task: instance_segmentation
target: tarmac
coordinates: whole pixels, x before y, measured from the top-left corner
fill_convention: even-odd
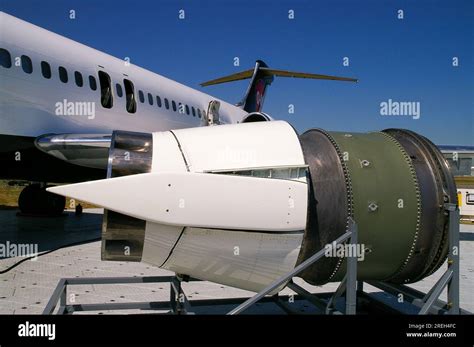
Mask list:
[[[15,264],[25,259],[19,256],[0,258],[0,272],[9,269],[6,273],[0,274],[0,314],[41,314],[61,278],[100,277],[169,276],[175,274],[143,263],[100,261],[100,234],[103,209],[86,209],[81,216],[76,216],[73,211],[67,210],[63,216],[54,218],[19,216],[17,210],[0,210],[0,244],[37,244],[39,253],[48,252],[34,260],[27,260],[10,269]],[[136,284],[79,285],[68,287],[67,299],[69,304],[144,302],[169,300],[169,283],[140,283]],[[474,313],[474,224],[468,225],[461,224],[460,241],[460,298],[461,308]],[[202,299],[235,298],[245,298],[254,295],[254,293],[206,281],[183,283],[183,288],[189,300]],[[282,314],[286,313],[280,307],[272,303],[258,303],[245,312],[251,314]],[[410,286],[425,293],[432,287],[445,271],[445,265],[434,274]],[[297,278],[295,282],[312,293],[334,292],[339,283],[332,283],[321,286],[312,286]],[[226,313],[235,306],[201,307],[196,309],[196,313],[203,314]],[[98,314],[121,313],[135,314],[158,313],[154,310],[133,309],[120,311],[100,310],[87,313]],[[293,302],[295,311],[303,313],[315,313],[313,306],[304,300]],[[364,290],[375,295],[383,295],[378,288],[365,285]],[[280,293],[286,295],[294,294],[288,287]],[[446,301],[446,289],[439,298]],[[166,309],[158,312],[166,313]]]

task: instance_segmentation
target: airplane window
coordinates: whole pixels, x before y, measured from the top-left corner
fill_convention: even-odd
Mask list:
[[[99,81],[101,93],[101,103],[104,108],[112,108],[113,104],[113,98],[112,91],[111,80],[109,75],[103,71],[98,71],[99,77]]]
[[[172,100],[172,106],[174,112],[175,110],[176,112],[177,108],[176,104],[174,100]]]
[[[162,105],[162,102],[160,96],[156,96],[158,108],[159,106],[161,109]]]
[[[22,55],[21,58],[21,64],[22,68],[25,73],[31,74],[33,70],[32,63],[31,59],[27,56],[26,55]]]
[[[184,114],[185,110],[184,111],[184,106],[183,104],[179,102],[178,105],[178,112]]]
[[[197,109],[198,117],[201,118],[201,110],[199,109]]]
[[[168,109],[169,109],[169,102],[167,98],[163,99],[165,100],[165,108]]]
[[[83,78],[81,73],[77,71],[76,70],[74,74],[75,76],[75,82],[78,87],[82,87],[83,85]]]
[[[188,105],[185,105],[186,113],[188,116],[190,114],[190,110]]]
[[[11,56],[9,52],[6,50],[2,48],[0,48],[0,65],[6,68],[10,68],[12,64],[11,60]]]
[[[153,105],[153,97],[151,93],[148,93],[148,101],[150,105]]]
[[[59,75],[61,82],[66,83],[68,82],[68,76],[67,71],[64,67],[60,66],[58,69],[59,73]]]
[[[136,103],[134,93],[134,87],[133,83],[129,80],[128,79],[124,79],[125,92],[126,96],[126,108],[129,113],[135,113],[136,111]]]
[[[89,83],[91,90],[95,90],[94,91],[97,89],[97,85],[96,80],[94,76],[90,75],[89,78]]]
[[[196,115],[195,108],[192,106],[191,108],[193,117],[197,116]]]
[[[123,95],[123,93],[121,85],[117,83],[116,85],[116,89],[117,95],[118,97],[122,97]]]
[[[143,91],[139,90],[139,99],[141,103],[144,103],[144,95]]]
[[[51,72],[51,68],[48,62],[42,61],[41,64],[41,69],[43,77],[47,79],[50,79],[52,75]]]

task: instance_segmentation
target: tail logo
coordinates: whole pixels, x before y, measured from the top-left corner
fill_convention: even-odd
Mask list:
[[[265,89],[265,84],[263,80],[261,79],[257,81],[255,89],[256,91],[256,111],[260,111],[263,99],[263,97]]]

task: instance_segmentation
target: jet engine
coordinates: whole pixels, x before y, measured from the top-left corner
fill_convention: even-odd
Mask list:
[[[444,208],[445,203],[456,203],[456,188],[447,163],[435,145],[424,137],[408,130],[392,129],[372,133],[331,132],[320,129],[312,129],[300,135],[285,121],[272,121],[176,130],[149,134],[116,131],[113,135],[109,155],[107,179],[51,188],[50,191],[102,206],[106,209],[102,234],[102,260],[141,261],[181,274],[253,291],[259,291],[347,232],[351,219],[358,224],[358,243],[363,246],[358,265],[358,279],[406,283],[418,281],[431,274],[446,260],[449,217]],[[342,279],[346,265],[345,256],[327,255],[299,274],[305,281],[317,285]]]

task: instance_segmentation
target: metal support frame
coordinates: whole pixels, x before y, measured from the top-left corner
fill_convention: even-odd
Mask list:
[[[189,301],[182,288],[181,283],[184,279],[179,276],[176,276],[171,279],[170,284],[170,301],[171,309],[174,313],[179,314],[193,314]]]
[[[449,244],[448,269],[452,271],[453,273],[451,280],[449,281],[447,289],[448,293],[448,305],[450,314],[460,314],[460,236],[459,237],[460,229],[460,214],[459,207],[455,204],[451,203],[445,205],[446,210],[449,211],[449,218],[450,222],[449,229]]]
[[[465,314],[469,312],[460,309],[459,289],[460,291],[459,280],[460,272],[459,268],[460,256],[459,258],[460,247],[459,240],[460,218],[459,209],[457,205],[453,203],[448,203],[444,205],[445,212],[449,213],[449,229],[448,233],[449,247],[447,265],[447,269],[441,277],[431,289],[425,294],[407,286],[383,282],[371,281],[367,283],[395,296],[402,294],[405,300],[419,308],[418,314],[422,315],[429,314]],[[447,286],[448,302],[446,303],[438,298]]]
[[[229,312],[228,315],[240,314],[254,304],[273,291],[286,284],[294,277],[321,258],[325,255],[326,249],[323,248],[312,256],[304,261],[291,271],[277,279],[261,291],[240,305]],[[346,314],[355,314],[356,300],[357,259],[357,255],[353,254],[348,259],[346,276],[336,292],[337,296],[334,300],[330,301],[331,305],[344,291],[346,294]],[[333,242],[332,245],[338,245],[350,238],[350,243],[356,245],[357,243],[357,225],[351,218],[349,225],[349,230]],[[296,285],[293,282],[292,286],[296,289]]]
[[[293,282],[291,279],[325,255],[326,249],[322,249],[315,254],[250,298],[232,298],[205,300],[188,300],[182,288],[182,281],[200,281],[186,276],[161,276],[105,278],[64,278],[60,280],[42,314],[53,314],[58,304],[57,314],[68,314],[78,311],[137,309],[169,310],[176,314],[192,314],[192,307],[199,306],[224,305],[239,305],[226,314],[233,315],[242,313],[257,302],[273,302],[289,314],[296,313],[293,309],[286,304],[291,297],[278,294],[284,287],[288,287],[298,295],[293,296],[293,300],[305,300],[313,304],[320,312],[328,314],[356,314],[358,297],[362,300],[369,300],[381,308],[393,312],[397,310],[369,294],[364,292],[364,281],[357,281],[357,254],[351,254],[347,259],[346,274],[335,292],[329,293],[313,294]],[[445,209],[449,214],[449,245],[448,268],[431,290],[425,294],[407,286],[377,281],[367,281],[367,283],[380,289],[396,298],[399,294],[403,294],[405,301],[419,308],[419,314],[438,314],[442,313],[457,314],[470,313],[459,308],[459,208],[454,204],[445,204]],[[132,283],[170,283],[170,301],[87,304],[67,304],[67,287],[72,285]],[[331,245],[339,245],[349,240],[351,245],[357,245],[358,239],[358,231],[357,224],[351,219],[348,231],[334,241]],[[336,301],[345,294],[345,309],[341,310],[336,309]],[[438,298],[446,286],[448,294],[448,303],[444,302]]]
[[[59,281],[48,303],[43,311],[43,314],[53,314],[59,302],[59,308],[56,314],[68,314],[77,311],[115,310],[136,308],[139,309],[166,309],[170,308],[173,312],[178,313],[178,306],[181,310],[182,303],[177,304],[172,302],[171,297],[169,303],[157,302],[141,302],[119,303],[89,304],[77,304],[67,305],[67,292],[68,286],[75,285],[104,284],[120,284],[143,283],[160,283],[173,281],[176,277],[174,276],[150,276],[148,277],[118,277],[64,278]]]
[[[460,314],[459,295],[459,253],[460,249],[459,242],[459,218],[460,220],[459,210],[456,204],[451,203],[447,203],[444,207],[449,214],[449,232],[448,236],[449,240],[449,246],[448,259],[447,261],[448,267],[445,273],[425,296],[421,301],[424,303],[420,310],[419,314],[428,314],[435,303],[438,299],[445,287],[447,287],[448,299],[446,306],[449,314]]]
[[[459,253],[460,249],[459,244],[459,218],[460,220],[459,210],[456,204],[451,203],[447,203],[444,207],[449,214],[449,235],[448,233],[449,243],[448,259],[447,261],[448,267],[446,271],[442,276],[426,295],[422,300],[423,304],[419,312],[420,315],[428,314],[435,303],[438,299],[445,287],[447,287],[448,301],[446,305],[448,315],[449,314],[460,314],[459,295]]]
[[[201,281],[194,278],[177,276],[155,276],[133,277],[101,277],[79,278],[64,278],[59,281],[50,299],[42,313],[46,315],[54,314],[57,307],[56,314],[70,314],[81,311],[120,310],[136,309],[147,310],[157,310],[170,312],[176,314],[194,314],[193,308],[198,307],[217,305],[239,305],[248,298],[199,299],[201,300],[188,300],[182,288],[182,282],[195,281]],[[77,303],[71,304],[67,304],[67,291],[69,286],[80,285],[100,285],[123,284],[130,284],[133,283],[170,283],[170,296],[169,300],[144,302],[124,302],[81,304]],[[277,296],[267,297],[261,300],[263,302],[271,302],[276,304],[289,313],[296,313],[289,308],[284,303],[289,301],[290,296]],[[299,296],[294,296],[293,300],[306,300]]]
[[[124,277],[102,278],[65,278],[61,279],[42,314],[53,314],[59,301],[58,314],[68,314],[78,311],[86,311],[132,309],[167,309],[176,314],[187,314],[192,313],[192,306],[201,306],[213,304],[240,304],[227,314],[233,315],[241,313],[257,302],[274,302],[287,313],[295,313],[284,301],[285,296],[281,296],[277,293],[270,297],[266,297],[269,293],[273,292],[279,288],[287,286],[298,294],[292,298],[296,300],[305,299],[312,303],[319,309],[335,311],[333,304],[337,298],[345,292],[346,298],[346,314],[356,314],[357,264],[357,256],[353,253],[348,259],[346,276],[337,293],[337,297],[333,297],[329,304],[292,282],[292,278],[314,263],[325,255],[326,249],[322,249],[300,264],[293,270],[282,276],[251,298],[224,299],[210,300],[193,300],[191,305],[182,288],[181,283],[184,279],[179,276]],[[170,302],[157,301],[157,302],[110,303],[96,304],[67,304],[67,288],[71,285],[100,284],[145,283],[163,283],[170,282]],[[351,219],[349,225],[349,230],[334,241],[331,245],[335,246],[343,243],[349,239],[351,244],[357,245],[357,224]],[[186,281],[197,281],[199,280],[187,277]]]
[[[345,308],[345,314],[356,314],[357,292],[357,255],[353,254],[347,258],[347,270],[346,274],[338,287],[336,291],[329,301],[327,305],[325,310],[326,314],[333,314],[337,312],[335,308],[335,302],[342,294],[346,293]],[[357,237],[358,231],[356,223],[352,222],[351,229],[352,229],[351,236],[351,245],[357,245]]]

